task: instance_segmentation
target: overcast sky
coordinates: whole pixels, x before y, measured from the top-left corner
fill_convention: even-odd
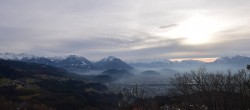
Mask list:
[[[151,59],[156,58],[205,58],[225,56],[243,55],[250,56],[250,0],[0,0],[0,52],[25,53],[43,56],[62,56],[72,54],[80,55],[93,60],[112,55],[126,60],[141,59],[147,58]]]

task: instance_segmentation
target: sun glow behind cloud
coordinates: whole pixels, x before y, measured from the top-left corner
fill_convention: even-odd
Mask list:
[[[178,23],[178,25],[170,29],[163,29],[156,33],[158,36],[165,37],[173,39],[182,38],[184,39],[182,43],[188,45],[197,45],[209,43],[213,41],[214,35],[217,32],[222,31],[227,25],[225,22],[217,18],[218,19],[200,14],[196,14],[198,15],[194,15],[187,19],[182,22]]]

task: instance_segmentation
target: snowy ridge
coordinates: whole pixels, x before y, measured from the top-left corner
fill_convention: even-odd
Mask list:
[[[108,57],[101,59],[101,61],[108,62],[109,61],[113,61],[117,59],[119,59],[113,56],[108,56]]]
[[[35,56],[23,53],[19,54],[9,53],[0,53],[0,59],[11,60],[20,60],[24,58],[28,58],[28,59],[32,58],[36,57]]]

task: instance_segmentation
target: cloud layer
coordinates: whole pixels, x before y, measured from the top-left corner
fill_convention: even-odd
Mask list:
[[[250,15],[246,13],[250,10],[250,1],[244,0],[156,0],[101,0],[75,0],[71,1],[65,0],[16,0],[6,1],[0,1],[0,52],[28,53],[38,55],[43,55],[50,56],[75,54],[85,56],[91,59],[99,59],[104,56],[113,55],[128,60],[143,58],[202,58],[223,56],[242,55],[250,55],[249,46],[250,48]],[[209,38],[209,42],[199,43],[192,42],[203,42],[205,36]]]

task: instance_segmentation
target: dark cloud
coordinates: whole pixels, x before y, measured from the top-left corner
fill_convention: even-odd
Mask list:
[[[166,29],[171,28],[177,26],[177,24],[170,24],[168,25],[160,26],[159,29]]]

